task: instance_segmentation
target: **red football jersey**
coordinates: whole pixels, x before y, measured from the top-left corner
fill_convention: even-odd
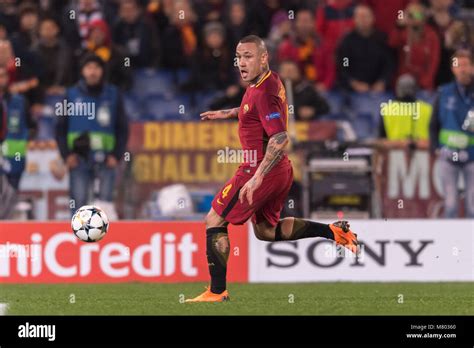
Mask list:
[[[248,86],[242,100],[238,114],[239,122],[239,136],[243,151],[247,150],[252,152],[252,158],[256,155],[257,165],[263,160],[269,138],[273,135],[287,130],[288,122],[288,108],[285,89],[277,73],[270,71],[258,82]],[[286,154],[275,168],[290,164]],[[243,165],[245,167],[252,167],[248,158]],[[258,165],[250,170],[254,173]]]

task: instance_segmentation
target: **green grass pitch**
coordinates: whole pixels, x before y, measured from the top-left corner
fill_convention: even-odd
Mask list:
[[[205,283],[167,284],[149,283],[36,285],[30,284],[0,285],[0,303],[8,303],[7,315],[474,315],[474,283],[340,283],[252,284],[228,284],[231,301],[224,303],[182,303],[182,299],[196,296],[204,289]]]

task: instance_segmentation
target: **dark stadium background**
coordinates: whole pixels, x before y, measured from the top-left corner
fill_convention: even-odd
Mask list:
[[[222,1],[218,0],[196,1],[20,1],[7,0],[0,3],[0,39],[10,42],[14,57],[21,58],[21,66],[10,71],[16,89],[26,95],[29,105],[29,150],[33,151],[20,184],[21,200],[28,203],[17,214],[23,219],[61,219],[67,216],[67,183],[65,170],[59,156],[55,155],[54,104],[63,99],[63,91],[79,79],[79,62],[90,50],[107,59],[107,81],[121,88],[126,114],[130,123],[129,160],[122,163],[114,197],[120,218],[160,218],[156,197],[159,188],[170,184],[183,183],[191,192],[193,203],[191,218],[197,218],[208,210],[211,197],[235,169],[229,164],[213,165],[216,150],[225,146],[225,139],[213,148],[188,139],[190,145],[165,144],[167,137],[173,139],[178,131],[184,134],[183,125],[173,122],[196,122],[204,110],[239,106],[243,91],[234,62],[234,50],[239,38],[246,34],[256,34],[265,38],[270,51],[271,69],[278,71],[291,60],[297,63],[302,79],[294,89],[292,116],[300,125],[291,126],[292,136],[298,128],[301,138],[296,138],[292,156],[298,170],[311,158],[332,157],[341,158],[348,151],[344,144],[368,144],[381,136],[380,103],[394,97],[395,81],[404,68],[397,47],[388,45],[396,27],[396,16],[411,2],[407,0],[375,1],[332,1],[330,6],[323,1],[309,0]],[[432,178],[420,178],[420,183],[429,179],[431,190],[428,198],[404,197],[405,209],[391,209],[399,201],[387,196],[387,185],[371,166],[365,175],[334,176],[331,167],[326,181],[331,189],[334,180],[348,184],[344,195],[309,188],[301,189],[305,183],[300,170],[289,199],[294,199],[294,214],[320,211],[316,216],[333,217],[345,211],[349,216],[372,217],[434,217],[442,215],[440,193]],[[439,50],[414,59],[418,65],[428,64],[426,57],[440,62],[429,76],[420,77],[418,97],[432,104],[437,86],[452,80],[448,58],[456,48],[472,48],[473,5],[467,0],[451,1],[421,1],[426,7],[429,41],[439,40]],[[343,36],[353,28],[352,13],[358,3],[368,3],[374,10],[382,47],[367,47],[374,55],[386,53],[386,62],[376,74],[385,81],[384,91],[355,93],[336,64]],[[194,124],[191,133],[211,132],[210,138],[234,130],[225,128],[209,129]],[[103,46],[93,48],[90,42],[90,30],[103,33]],[[298,24],[313,46],[300,48],[296,36]],[[44,42],[55,25],[60,29],[57,40],[51,47]],[[356,72],[361,78],[374,79],[374,72],[365,68]],[[158,175],[168,165],[175,166],[175,175]],[[196,156],[203,156],[203,174],[196,166]],[[50,164],[43,170],[39,164],[42,158]],[[434,47],[432,42],[426,42],[422,51]],[[240,146],[228,135],[230,147]],[[21,27],[21,17],[26,17],[26,29]],[[446,7],[448,11],[435,9],[433,5]],[[350,42],[345,50],[353,50]],[[305,197],[305,190],[312,198]]]

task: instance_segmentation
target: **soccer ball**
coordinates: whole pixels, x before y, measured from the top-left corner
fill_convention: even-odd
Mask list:
[[[72,229],[75,235],[81,240],[85,242],[96,242],[101,240],[107,232],[109,226],[109,222],[107,217],[103,210],[96,206],[86,205],[78,209],[73,216],[71,222]]]

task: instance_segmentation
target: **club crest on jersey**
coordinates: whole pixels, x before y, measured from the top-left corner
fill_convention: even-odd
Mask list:
[[[247,104],[245,104],[243,110],[244,108],[244,113],[247,113],[249,110],[249,105]]]
[[[280,114],[279,112],[276,112],[272,113],[268,115],[266,115],[266,120],[268,121],[273,119],[280,118]]]

